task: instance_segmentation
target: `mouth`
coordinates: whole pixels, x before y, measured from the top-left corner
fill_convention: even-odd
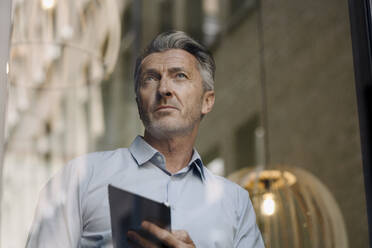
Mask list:
[[[169,105],[160,105],[162,106],[158,106],[155,110],[156,113],[156,111],[169,110],[176,109],[177,111],[177,108],[173,106]]]

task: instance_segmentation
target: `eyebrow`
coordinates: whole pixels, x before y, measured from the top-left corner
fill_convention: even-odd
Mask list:
[[[181,67],[173,67],[167,70],[171,73],[173,73],[182,71],[186,71],[185,68]]]
[[[159,74],[159,73],[157,69],[150,68],[145,70],[141,73],[142,75],[149,74]],[[182,71],[187,72],[184,67],[173,67],[168,69],[168,72],[173,73]]]
[[[155,69],[149,68],[151,69],[147,69],[141,73],[142,75],[149,74],[159,74],[159,72]]]

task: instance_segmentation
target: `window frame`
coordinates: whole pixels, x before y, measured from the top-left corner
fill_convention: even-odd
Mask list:
[[[370,0],[358,1],[348,0],[349,7],[350,23],[354,66],[355,80],[355,84],[357,99],[360,133],[362,155],[363,169],[365,188],[366,203],[369,231],[369,246],[372,247],[372,52],[372,41],[371,37],[372,29],[371,4]]]

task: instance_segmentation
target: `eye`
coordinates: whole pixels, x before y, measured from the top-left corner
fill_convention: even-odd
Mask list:
[[[182,79],[187,78],[186,74],[182,73],[177,73],[176,76],[176,78]]]
[[[154,76],[152,75],[148,75],[146,76],[145,76],[143,81],[146,82],[152,82],[157,80],[158,79]]]

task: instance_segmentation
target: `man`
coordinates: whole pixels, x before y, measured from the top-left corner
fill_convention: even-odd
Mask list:
[[[142,223],[142,227],[170,247],[264,247],[260,233],[255,222],[255,214],[247,192],[237,185],[221,177],[215,176],[203,166],[200,156],[193,148],[201,119],[212,110],[215,98],[213,89],[215,65],[212,57],[204,47],[182,32],[167,32],[157,36],[137,61],[135,71],[135,93],[140,117],[145,127],[144,137],[138,136],[128,149],[118,149],[114,151],[94,153],[73,160],[54,178],[48,183],[42,193],[28,241],[28,247],[102,247],[109,246],[111,242],[111,231],[107,189],[108,183],[160,202],[166,202],[171,206],[172,233],[148,222]],[[157,247],[135,232],[128,232],[128,238],[142,247]]]

